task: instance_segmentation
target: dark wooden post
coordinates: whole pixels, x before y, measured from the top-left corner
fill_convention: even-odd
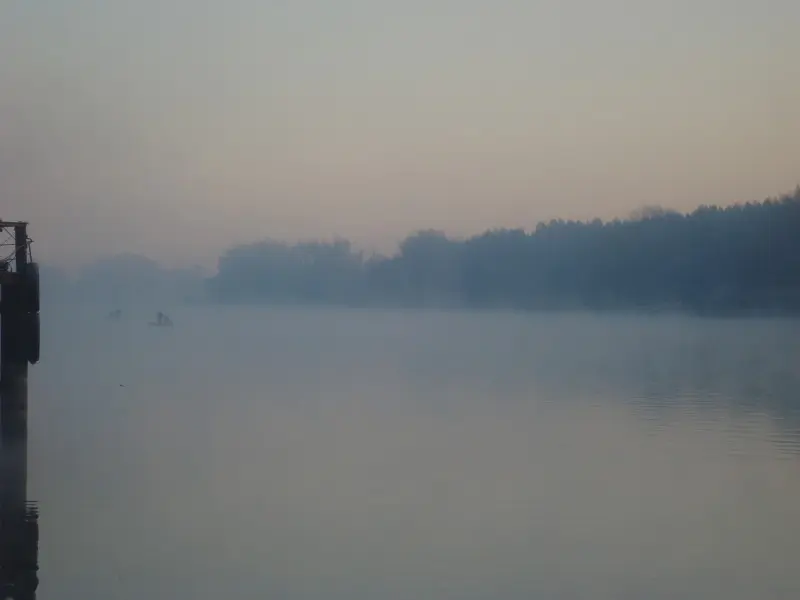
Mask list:
[[[0,227],[12,226],[14,231],[14,272],[7,268],[12,265],[4,265],[0,299],[0,451],[0,561],[0,599],[31,600],[35,598],[38,585],[38,512],[27,502],[27,382],[31,328],[29,324],[31,316],[30,298],[27,224],[18,222],[10,224],[0,222]]]

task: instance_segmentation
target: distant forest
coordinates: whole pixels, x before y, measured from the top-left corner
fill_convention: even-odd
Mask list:
[[[779,198],[727,207],[701,206],[688,215],[658,208],[643,209],[627,220],[581,222],[557,220],[538,224],[534,230],[512,229],[491,230],[464,240],[450,239],[439,231],[420,231],[403,240],[395,257],[365,256],[346,241],[288,244],[266,241],[233,247],[219,260],[218,273],[207,281],[211,300],[229,303],[302,303],[358,306],[455,307],[529,309],[610,309],[681,310],[710,314],[752,312],[800,312],[800,186],[792,193]]]

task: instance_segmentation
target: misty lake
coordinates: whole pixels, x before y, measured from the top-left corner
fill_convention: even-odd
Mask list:
[[[30,369],[29,495],[40,507],[40,598],[116,599],[503,599],[739,599],[800,597],[800,321],[604,315],[314,309],[176,307],[167,311],[176,325],[171,330],[147,327],[155,310],[126,311],[119,323],[104,320],[108,308],[62,307],[43,312],[42,363]]]

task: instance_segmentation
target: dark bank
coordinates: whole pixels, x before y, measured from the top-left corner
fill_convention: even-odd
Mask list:
[[[207,282],[211,298],[219,303],[242,304],[246,303],[541,310],[586,310],[688,313],[705,316],[781,315],[800,311],[800,188],[782,197],[726,207],[702,206],[687,215],[655,207],[642,210],[625,220],[579,222],[558,220],[538,224],[533,231],[498,228],[460,241],[435,230],[421,231],[404,239],[396,255],[366,257],[343,239],[331,243],[313,242],[290,245],[270,240],[233,247],[219,260],[218,273]]]

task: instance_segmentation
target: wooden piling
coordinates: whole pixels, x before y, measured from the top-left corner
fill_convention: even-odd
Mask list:
[[[27,501],[27,426],[28,404],[27,389],[28,365],[32,358],[31,318],[38,319],[38,281],[35,282],[36,290],[32,292],[27,231],[27,223],[21,222],[8,223],[0,221],[0,230],[13,229],[13,251],[11,259],[0,266],[0,598],[18,600],[35,600],[38,583],[38,511]]]

